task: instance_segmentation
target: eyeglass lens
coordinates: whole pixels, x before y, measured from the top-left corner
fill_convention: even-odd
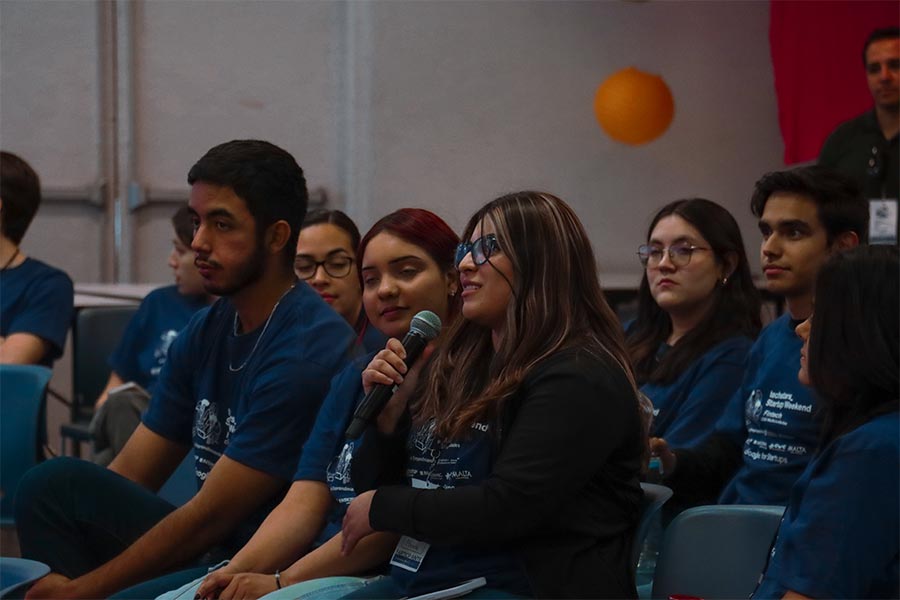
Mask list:
[[[483,265],[498,248],[496,237],[494,234],[489,234],[477,239],[470,243],[460,243],[457,247],[455,260],[457,268],[467,254],[471,252],[473,263],[477,266]]]
[[[329,258],[324,261],[316,261],[305,259],[299,259],[295,260],[295,270],[299,278],[305,280],[313,278],[320,265],[329,277],[340,278],[344,277],[349,274],[353,259],[346,257]]]
[[[667,248],[663,248],[645,245],[640,247],[638,251],[640,262],[645,266],[650,265],[655,266],[662,262],[663,254],[667,253],[670,261],[676,266],[682,267],[689,264],[693,253],[695,249],[700,249],[687,245],[678,245]]]

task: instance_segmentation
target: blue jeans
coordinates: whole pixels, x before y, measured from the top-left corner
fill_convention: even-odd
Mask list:
[[[176,508],[141,486],[105,468],[81,459],[62,457],[45,462],[31,469],[21,480],[15,500],[15,517],[22,556],[48,564],[53,571],[70,578],[79,577],[114,558]]]
[[[200,566],[168,574],[136,585],[116,593],[110,600],[141,600],[165,598],[167,600],[194,600],[197,590],[211,569],[207,566]]]

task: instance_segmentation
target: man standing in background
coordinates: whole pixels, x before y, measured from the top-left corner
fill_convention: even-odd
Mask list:
[[[891,27],[874,30],[866,40],[863,50],[863,57],[869,89],[874,101],[874,108],[840,125],[827,139],[820,153],[818,164],[832,168],[856,180],[870,204],[870,241],[874,243],[898,243],[898,181],[900,177],[900,153],[898,149],[898,132],[900,128],[900,28]]]

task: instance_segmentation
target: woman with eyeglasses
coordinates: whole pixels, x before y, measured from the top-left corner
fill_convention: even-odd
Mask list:
[[[208,575],[200,586],[196,582],[166,596],[170,598],[190,597],[223,599],[254,598],[306,580],[331,576],[365,574],[385,564],[398,539],[390,533],[372,536],[346,556],[341,554],[340,527],[345,508],[355,495],[349,473],[357,441],[345,441],[344,434],[363,392],[361,373],[375,353],[354,361],[335,377],[302,453],[293,482],[282,502],[272,511],[250,541],[232,559],[228,565]],[[442,219],[425,209],[400,209],[379,220],[359,242],[359,275],[353,278],[362,285],[362,303],[371,326],[390,338],[400,339],[408,332],[413,316],[423,310],[432,311],[449,327],[459,311],[459,283],[453,260],[459,238]],[[336,251],[309,253],[317,261],[350,256],[349,248],[341,247]],[[296,588],[289,593],[301,594]],[[321,264],[312,268],[319,272]]]
[[[835,253],[817,275],[814,314],[795,329],[803,343],[798,379],[818,393],[823,430],[820,446],[798,481],[794,484],[764,576],[752,598],[900,598],[900,538],[900,384],[897,379],[900,372],[900,262],[896,246],[861,246],[851,251]]]
[[[662,208],[654,217],[648,230],[647,242],[638,248],[638,258],[645,268],[638,295],[638,316],[626,331],[627,346],[642,392],[654,403],[653,437],[664,438],[672,447],[688,447],[698,444],[708,436],[742,379],[749,350],[761,327],[759,294],[753,283],[739,227],[730,213],[718,204],[700,197],[675,201]]]
[[[356,261],[356,250],[360,242],[360,234],[353,220],[340,210],[317,209],[309,212],[301,227],[298,238],[294,269],[298,278],[306,282],[337,312],[351,324],[357,333],[357,342],[366,352],[384,347],[385,338],[377,329],[368,326],[368,320],[362,308],[362,292]]]
[[[466,598],[509,597],[623,598],[636,596],[629,556],[642,496],[638,477],[646,442],[637,392],[619,326],[600,289],[592,246],[576,214],[561,200],[547,193],[519,192],[492,201],[470,218],[456,259],[462,287],[462,316],[426,365],[426,357],[407,370],[402,346],[392,339],[363,372],[364,385],[400,385],[376,422],[365,434],[352,466],[354,483],[361,494],[351,503],[344,521],[344,552],[353,552],[375,532],[400,534],[389,577],[345,597],[350,598],[396,598],[426,593],[482,577],[486,585]]]

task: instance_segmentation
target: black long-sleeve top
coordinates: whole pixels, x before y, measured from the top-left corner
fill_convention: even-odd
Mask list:
[[[504,408],[500,427],[493,428],[500,451],[488,477],[478,484],[446,489],[414,489],[405,484],[405,444],[410,422],[406,417],[393,435],[384,437],[370,428],[354,457],[351,475],[358,492],[377,488],[370,511],[370,524],[377,530],[390,530],[434,544],[506,544],[521,561],[535,597],[636,597],[630,553],[642,496],[638,478],[643,447],[637,400],[625,374],[611,358],[569,348],[547,359],[531,372]]]

